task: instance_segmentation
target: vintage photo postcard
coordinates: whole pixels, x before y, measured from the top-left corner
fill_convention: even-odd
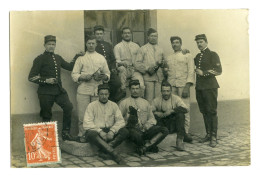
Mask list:
[[[10,84],[11,102],[10,129],[11,133],[10,140],[11,159],[10,168],[52,168],[141,167],[242,166],[251,166],[249,71],[249,60],[248,9],[212,10],[110,10],[10,11]]]

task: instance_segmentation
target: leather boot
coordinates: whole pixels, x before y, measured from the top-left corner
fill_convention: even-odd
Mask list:
[[[124,165],[125,163],[124,161],[119,154],[116,153],[113,148],[109,145],[102,139],[101,138],[100,136],[97,136],[95,140],[95,144],[102,150],[106,153],[108,153],[112,158],[112,159],[120,165]]]
[[[164,133],[159,132],[161,133],[159,133],[153,137],[150,141],[146,142],[144,146],[145,150],[145,151],[149,151],[154,147],[158,145],[165,137],[166,136],[162,134]]]
[[[115,148],[122,143],[124,139],[121,135],[117,135],[114,140],[113,140],[108,144],[113,148]]]
[[[179,151],[185,151],[183,140],[183,138],[177,138],[176,143],[176,149]]]
[[[208,141],[210,141],[211,138],[209,133],[207,134],[206,135],[206,136],[200,140],[199,141],[200,143],[204,143]]]
[[[217,140],[215,136],[212,136],[210,142],[209,146],[214,148],[214,146],[215,148],[217,144]]]
[[[193,140],[190,134],[186,133],[185,132],[184,139],[183,141],[188,143],[192,143]]]
[[[210,124],[211,121],[207,115],[205,114],[203,114],[204,121],[206,132],[207,133],[205,137],[200,140],[199,142],[202,143],[209,141],[210,141],[211,136],[210,132],[211,134],[211,122]]]
[[[71,141],[76,141],[76,137],[72,136],[69,132],[68,130],[64,130],[63,132],[62,130],[62,138],[64,142],[66,140]]]

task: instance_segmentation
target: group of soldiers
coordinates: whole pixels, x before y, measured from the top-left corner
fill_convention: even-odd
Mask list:
[[[222,74],[222,69],[219,57],[216,52],[210,51],[207,46],[208,42],[205,34],[201,34],[194,37],[200,52],[194,59],[187,49],[182,49],[182,39],[177,36],[170,37],[170,42],[174,51],[170,56],[165,57],[162,49],[158,44],[158,34],[156,30],[151,28],[147,31],[147,37],[148,43],[141,47],[132,41],[132,30],[126,26],[122,30],[122,41],[113,48],[111,44],[103,40],[105,29],[99,25],[94,27],[94,34],[86,37],[86,52],[77,54],[69,64],[62,57],[54,53],[56,45],[56,37],[51,35],[45,36],[44,41],[45,52],[35,59],[29,75],[29,81],[39,84],[38,93],[41,108],[40,115],[44,122],[50,121],[52,116],[52,107],[55,101],[63,110],[63,119],[62,140],[74,140],[78,142],[89,142],[99,147],[100,155],[104,158],[110,157],[120,164],[125,162],[115,150],[117,146],[127,139],[133,142],[136,146],[136,152],[140,155],[144,155],[148,152],[159,152],[157,145],[169,134],[177,132],[176,148],[181,151],[185,150],[183,141],[192,143],[192,138],[189,133],[190,123],[190,88],[195,82],[196,74],[196,98],[205,123],[206,135],[200,142],[210,141],[210,146],[214,148],[217,144],[217,130],[218,124],[217,109],[218,83],[215,76]],[[73,107],[66,91],[62,86],[60,71],[61,68],[71,71],[72,80],[78,84],[77,93],[77,108],[79,133],[77,137],[73,137],[70,133],[71,116]]]

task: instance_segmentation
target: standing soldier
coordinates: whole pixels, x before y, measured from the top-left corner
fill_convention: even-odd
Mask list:
[[[113,48],[111,44],[105,41],[104,40],[104,27],[100,25],[96,25],[94,28],[94,34],[96,37],[97,43],[96,52],[104,56],[107,62],[111,75],[110,74],[110,79],[108,83],[111,88],[111,90],[109,100],[117,102],[122,99],[125,95],[124,93],[120,91],[120,88],[121,84],[120,79],[118,76],[116,68],[116,62],[115,57],[113,52]]]
[[[71,63],[66,62],[61,56],[54,53],[56,45],[56,37],[51,35],[47,35],[44,39],[45,52],[37,57],[34,61],[28,78],[32,83],[40,84],[37,92],[40,103],[40,109],[41,107],[40,115],[43,119],[44,123],[50,121],[52,116],[52,107],[55,101],[63,110],[63,119],[62,140],[74,140],[70,133],[71,117],[73,106],[69,99],[68,95],[66,91],[62,86],[61,77],[61,68],[71,71],[73,68],[76,59],[79,55],[75,56]]]
[[[144,85],[143,76],[139,73],[141,72],[136,72],[134,66],[133,67],[136,57],[137,53],[140,48],[139,45],[131,41],[132,39],[132,32],[130,28],[125,26],[122,30],[122,41],[115,46],[114,48],[114,52],[119,72],[119,76],[121,81],[121,91],[125,93],[126,93],[126,87],[128,78],[129,79],[138,79],[140,83],[142,91],[141,95],[142,94],[144,90]]]
[[[164,77],[163,74],[162,69],[160,68],[163,64],[164,57],[162,48],[158,46],[157,41],[158,43],[158,34],[156,30],[151,28],[150,28],[147,33],[148,39],[148,43],[141,47],[137,55],[135,65],[136,70],[140,72],[143,76],[145,88],[145,98],[148,102],[152,102],[152,100],[156,97],[160,95],[160,89],[161,83]]]
[[[104,57],[100,54],[95,51],[96,46],[97,44],[95,36],[87,36],[86,39],[86,43],[87,51],[84,56],[78,58],[76,62],[71,75],[73,80],[79,84],[77,91],[77,104],[79,123],[78,121],[79,128],[79,132],[77,140],[79,142],[85,142],[85,136],[84,138],[85,131],[83,125],[84,114],[89,103],[94,101],[98,99],[98,85],[103,84],[101,83],[109,81],[110,74],[108,66],[106,61]]]
[[[221,63],[219,57],[217,53],[210,50],[207,46],[208,44],[207,39],[205,34],[200,34],[195,37],[195,42],[196,40],[198,48],[202,53],[197,54],[194,60],[196,68],[195,70],[196,74],[196,97],[200,111],[203,115],[205,126],[206,132],[206,136],[200,142],[210,141],[210,146],[214,148],[217,144],[217,131],[218,125],[217,106],[217,102],[218,90],[219,86],[217,81],[215,77],[222,73],[222,68]]]
[[[190,107],[190,86],[192,86],[194,82],[195,77],[194,72],[194,62],[192,57],[191,54],[184,52],[181,47],[182,45],[182,40],[179,36],[174,36],[170,38],[171,44],[174,51],[175,52],[171,55],[167,57],[166,61],[168,68],[167,78],[168,82],[172,85],[172,90],[173,94],[177,95],[182,98],[183,102],[185,103],[188,108],[189,111]],[[185,129],[184,142],[192,142],[192,138],[189,134],[190,122],[190,114],[189,112],[185,114]]]

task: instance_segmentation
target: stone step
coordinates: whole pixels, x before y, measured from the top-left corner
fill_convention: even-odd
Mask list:
[[[73,155],[80,156],[92,156],[97,155],[98,149],[96,146],[89,143],[80,143],[73,141],[60,141],[60,146],[61,150]],[[135,150],[135,145],[131,142],[127,140],[120,145],[116,148],[116,151],[119,153],[133,153]],[[168,148],[172,146],[175,146],[176,142],[176,134],[171,134],[169,135],[157,146],[161,149]]]

